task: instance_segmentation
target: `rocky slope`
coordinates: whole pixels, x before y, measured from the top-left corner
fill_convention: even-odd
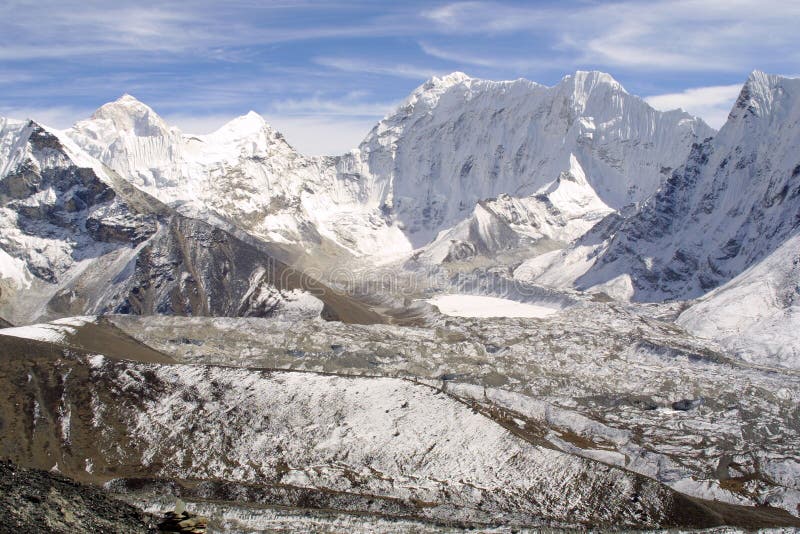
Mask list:
[[[541,319],[470,318],[434,316],[431,326],[410,328],[387,325],[361,326],[330,322],[242,319],[113,317],[113,322],[127,333],[182,362],[296,369],[356,375],[402,376],[424,381],[475,402],[512,410],[518,419],[528,421],[553,447],[629,469],[662,482],[690,495],[734,503],[779,506],[795,514],[800,503],[800,461],[794,447],[800,434],[797,412],[800,385],[796,371],[742,363],[713,343],[693,337],[666,320],[653,317],[674,314],[676,310],[583,301]]]
[[[79,484],[63,476],[45,471],[20,467],[5,461],[0,461],[0,522],[2,530],[24,534],[46,532],[65,534],[77,532],[113,532],[122,534],[157,533],[156,521],[133,506],[110,497],[101,489]]]

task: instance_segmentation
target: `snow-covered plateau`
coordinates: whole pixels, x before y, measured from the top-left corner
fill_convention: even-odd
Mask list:
[[[437,532],[470,529],[505,532],[529,529],[800,528],[800,80],[755,72],[747,79],[725,125],[718,132],[683,111],[658,112],[605,73],[578,71],[551,87],[525,80],[494,82],[457,73],[428,80],[372,129],[360,145],[342,156],[306,157],[252,111],[206,136],[182,132],[128,94],[62,132],[32,120],[0,120],[0,457],[97,485],[147,511],[164,513],[178,496],[219,531]]]

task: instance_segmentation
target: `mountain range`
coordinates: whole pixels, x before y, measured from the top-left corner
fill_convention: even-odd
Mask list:
[[[356,270],[393,263],[408,269],[500,263],[516,270],[516,278],[551,287],[605,292],[617,298],[654,302],[696,299],[732,280],[780,249],[800,226],[800,160],[796,153],[800,86],[796,80],[754,72],[745,83],[728,120],[719,132],[682,111],[660,112],[627,91],[608,74],[578,71],[551,88],[525,80],[491,82],[456,73],[426,82],[372,129],[358,148],[337,157],[304,157],[253,111],[206,135],[189,135],[169,126],[149,107],[128,95],[104,106],[69,130],[56,131],[35,123],[2,119],[1,169],[3,287],[0,314],[17,324],[74,313],[163,313],[233,315],[264,314],[302,284],[276,285],[273,275],[242,264],[243,257],[256,257],[279,271],[287,264],[325,279],[334,264]],[[740,328],[767,314],[791,327],[794,313],[777,314],[793,307],[797,290],[790,283],[758,313],[742,316]],[[762,343],[755,350],[774,360],[784,352],[779,346],[764,352]],[[209,239],[234,251],[199,245]],[[220,288],[206,278],[223,279],[231,280]]]
[[[466,526],[621,525],[629,527],[793,524],[794,518],[735,507],[758,505],[800,514],[800,459],[788,444],[797,438],[800,350],[800,80],[754,72],[746,80],[726,122],[719,131],[681,110],[658,112],[606,73],[578,71],[551,87],[525,80],[495,82],[456,73],[426,81],[371,130],[358,147],[342,155],[306,157],[253,111],[204,136],[185,133],[127,94],[63,131],[29,120],[0,119],[0,350],[5,356],[1,381],[28,407],[21,411],[0,402],[0,422],[13,436],[0,441],[1,454],[29,467],[58,470],[82,482],[110,485],[133,501],[170,483],[192,498],[329,509],[415,521]],[[513,301],[529,314],[506,318],[501,306]],[[477,298],[478,315],[464,315],[465,298]],[[138,440],[129,451],[119,447],[126,439]],[[713,389],[710,376],[728,382]],[[444,307],[455,296],[455,313]]]

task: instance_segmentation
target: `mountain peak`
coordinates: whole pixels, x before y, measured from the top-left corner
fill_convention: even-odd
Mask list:
[[[428,83],[433,84],[431,85],[442,87],[448,87],[459,84],[472,79],[471,77],[464,73],[459,71],[455,71],[445,76],[431,78]]]
[[[750,74],[742,88],[728,120],[751,116],[764,117],[770,116],[775,108],[781,106],[780,101],[786,101],[787,97],[796,101],[796,95],[800,94],[800,79],[796,79],[772,74],[768,74],[758,70],[754,70]]]
[[[137,103],[144,105],[136,98],[132,95],[128,93],[124,93],[116,102],[120,102]]]
[[[103,105],[92,115],[91,120],[109,120],[117,130],[129,132],[141,137],[150,137],[164,135],[170,130],[165,122],[154,110],[131,95],[126,93],[115,101]]]
[[[251,136],[269,128],[264,118],[256,112],[251,110],[247,113],[230,120],[211,135],[222,135],[226,137],[241,138]]]
[[[773,81],[773,78],[777,79],[777,76],[772,76],[762,71],[756,69],[752,71],[749,75],[745,84],[748,85],[771,85]]]
[[[473,79],[462,72],[456,71],[444,76],[434,76],[418,87],[410,94],[400,107],[404,108],[408,106],[413,106],[420,102],[424,103],[429,106],[435,106],[439,99],[439,97],[455,86],[471,81]]]
[[[456,71],[442,77],[435,76],[429,79],[414,92],[413,95],[420,95],[425,93],[438,95],[455,86],[472,80],[472,78],[464,73],[462,72]]]
[[[562,80],[561,84],[573,85],[577,90],[581,89],[586,92],[590,91],[599,86],[608,86],[626,92],[623,86],[611,75],[605,72],[599,71],[584,71],[578,70],[573,74],[565,76]]]
[[[119,109],[124,108],[133,111],[156,113],[151,108],[132,95],[125,93],[117,99],[111,102],[109,102],[100,107],[95,113],[100,113],[112,109]]]

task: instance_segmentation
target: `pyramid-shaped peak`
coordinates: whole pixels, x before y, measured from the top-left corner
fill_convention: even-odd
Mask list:
[[[787,99],[798,98],[794,95],[800,94],[800,80],[766,73],[755,69],[749,75],[741,90],[728,120],[751,116],[764,117],[769,116],[776,107],[780,107],[778,103]]]
[[[800,78],[794,77],[784,76],[773,74],[769,74],[759,70],[754,70],[749,75],[744,85],[743,89],[747,88],[752,92],[765,94],[770,92],[777,88],[800,87]]]
[[[753,70],[749,75],[744,85],[754,86],[752,85],[768,87],[774,84],[779,78],[778,76],[770,75],[762,71],[758,70]]]
[[[132,95],[125,93],[116,100],[105,104],[98,109],[94,114],[107,114],[116,110],[126,110],[130,113],[148,113],[155,114],[155,112],[148,106]]]
[[[169,127],[165,122],[154,110],[131,95],[126,93],[117,100],[103,105],[91,116],[92,120],[106,120],[111,121],[116,129],[134,134],[141,137],[165,135],[169,131]]]
[[[430,106],[436,105],[440,96],[446,93],[452,88],[461,84],[472,80],[472,78],[462,72],[457,71],[444,76],[434,76],[415,89],[400,106],[401,109],[408,106],[412,106],[422,102]]]
[[[117,101],[118,102],[122,102],[137,103],[142,104],[137,98],[132,95],[128,93],[124,93]]]
[[[608,86],[625,91],[622,85],[611,75],[605,72],[593,70],[594,71],[587,71],[578,70],[574,74],[565,76],[562,80],[562,84],[574,85],[576,89],[590,90],[600,86]]]

